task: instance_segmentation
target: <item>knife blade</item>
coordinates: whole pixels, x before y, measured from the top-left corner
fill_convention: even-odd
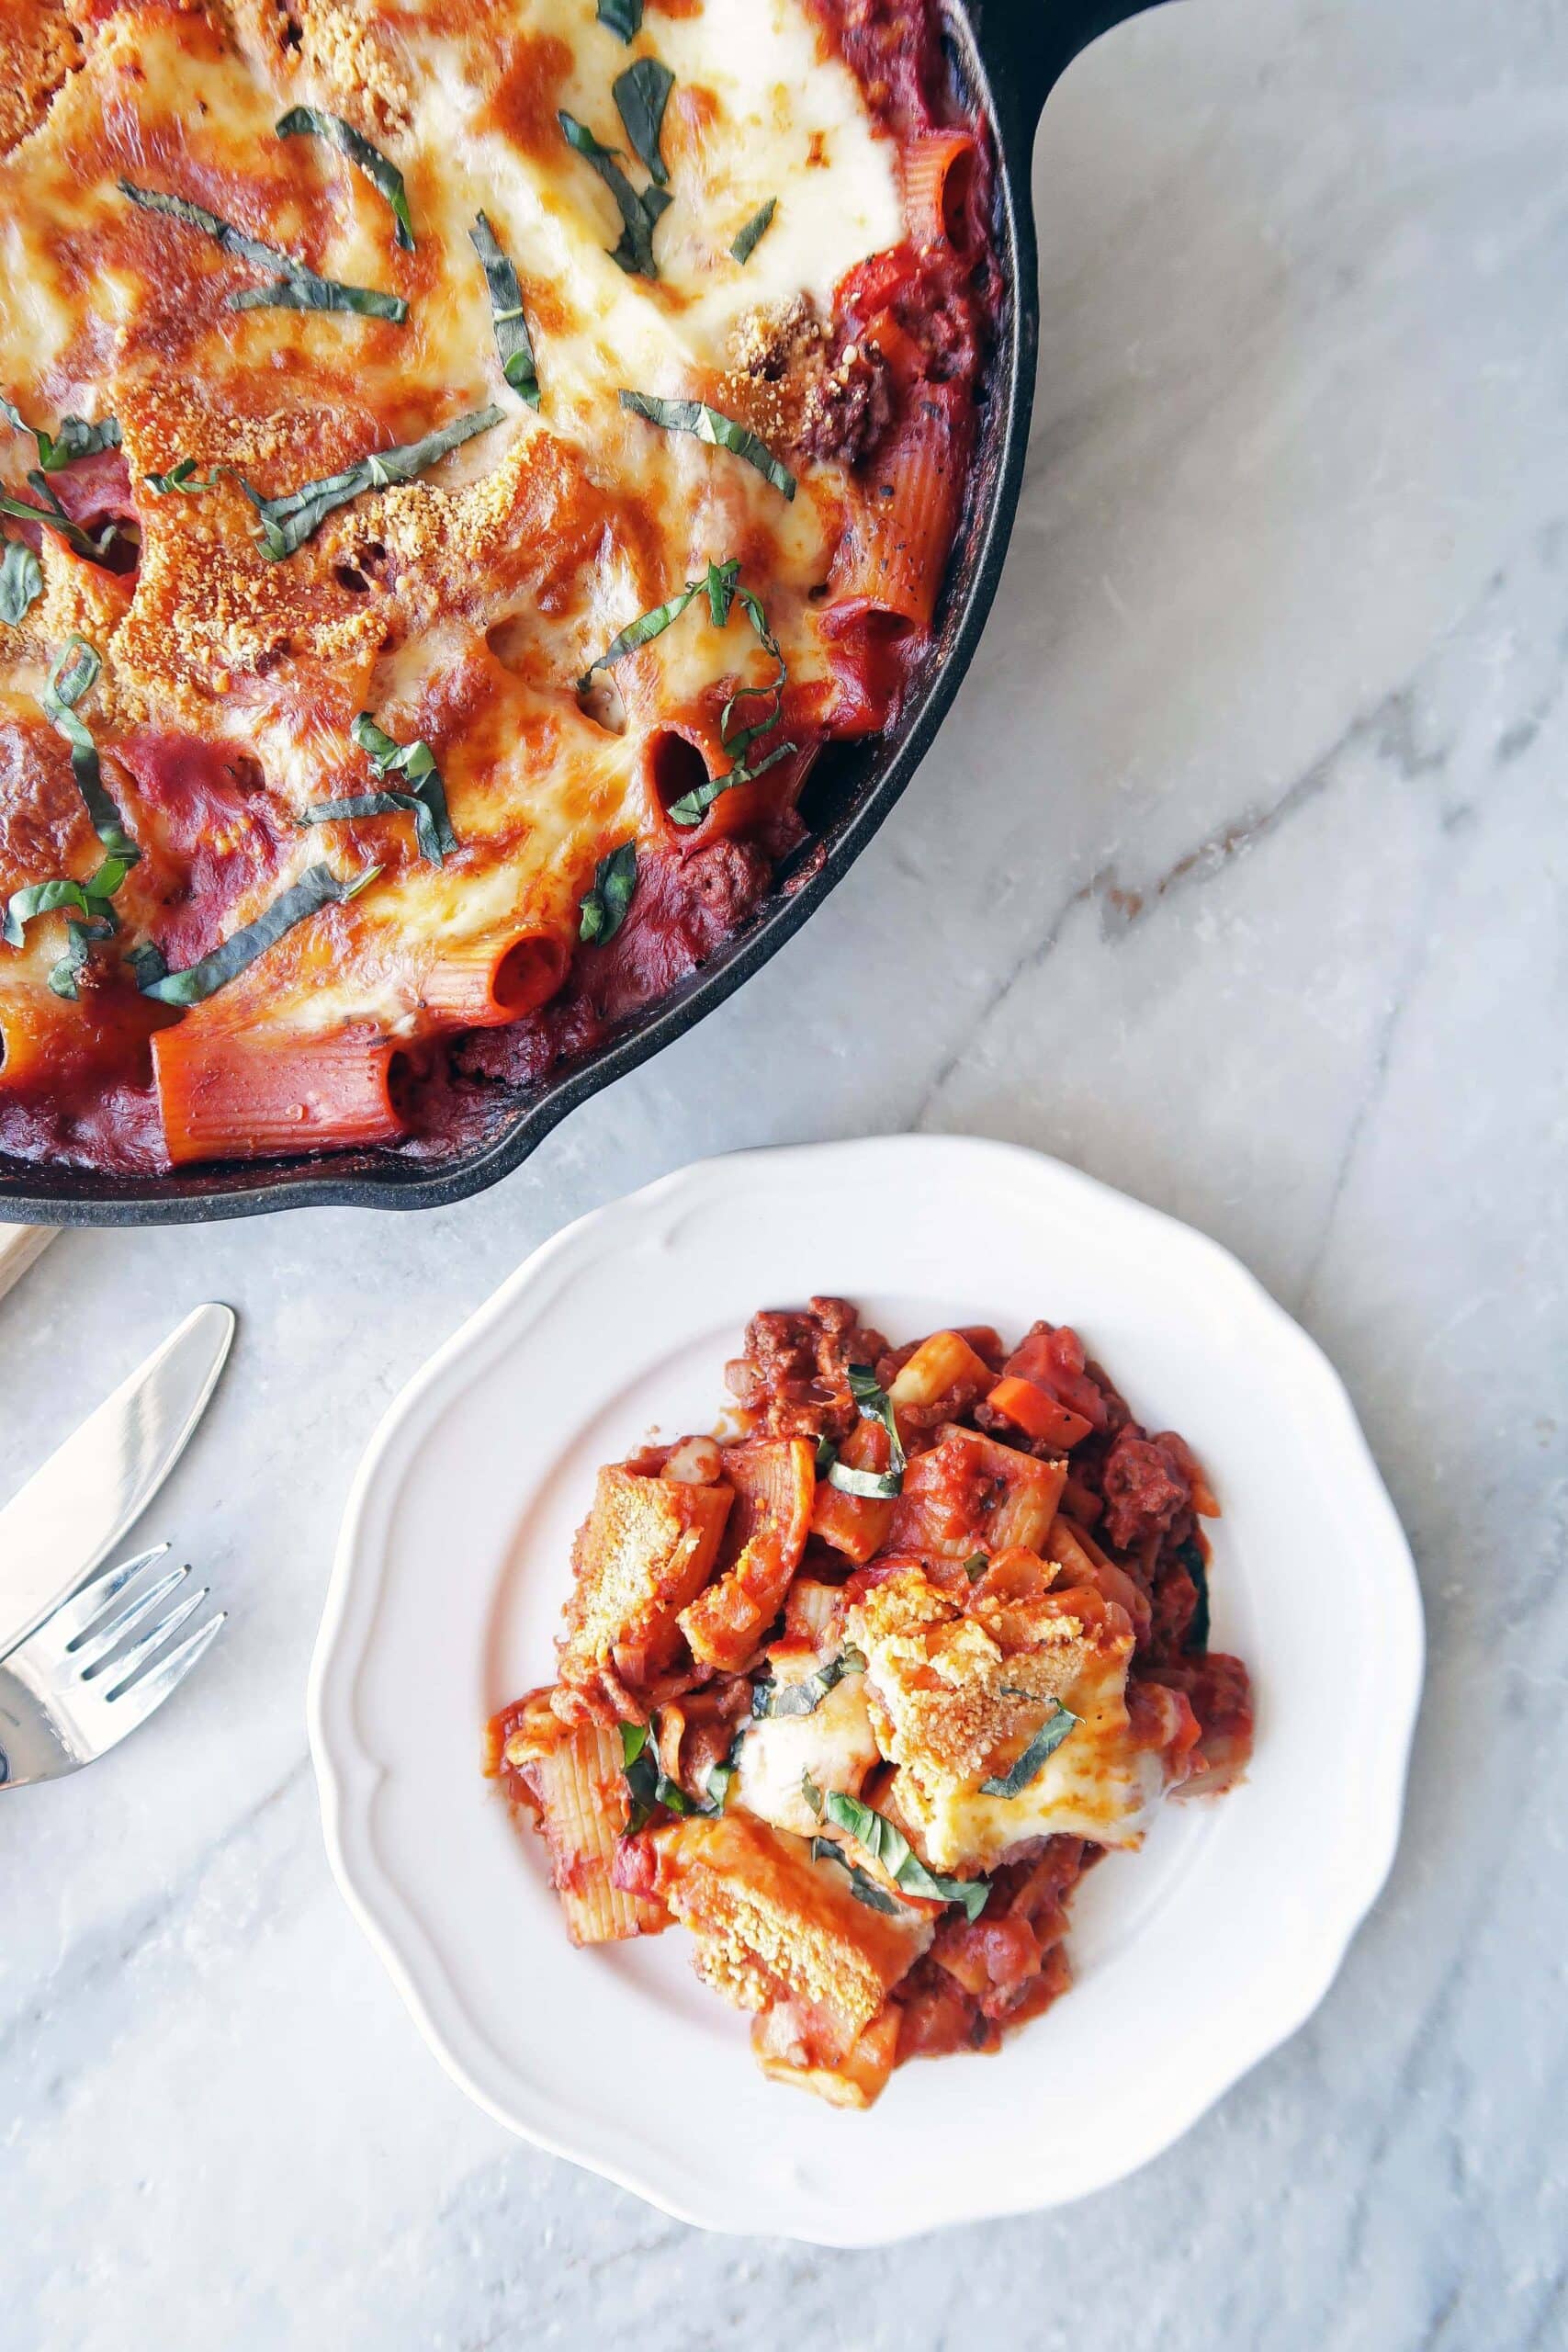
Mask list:
[[[0,1511],[0,1657],[6,1654],[88,1576],[141,1513],[177,1461],[210,1398],[231,1343],[236,1318],[226,1306],[211,1303],[199,1306],[102,1403]]]

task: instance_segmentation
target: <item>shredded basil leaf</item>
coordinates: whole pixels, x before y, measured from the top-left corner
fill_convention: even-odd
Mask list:
[[[36,469],[27,478],[48,503],[39,505],[0,492],[0,514],[53,529],[77,556],[90,562],[99,561],[115,535],[115,526],[109,525],[96,540],[67,516]]]
[[[971,1583],[977,1583],[989,1566],[989,1557],[984,1551],[976,1551],[969,1555],[963,1563],[964,1572]]]
[[[803,1771],[801,1782],[802,1794],[812,1813],[819,1818],[823,1808],[822,1793],[808,1773]]]
[[[41,469],[45,474],[62,469],[77,459],[121,447],[121,428],[113,415],[93,423],[73,414],[62,418],[58,435],[28,424],[17,407],[7,399],[0,396],[0,412],[16,428],[30,435],[36,443]]]
[[[733,1742],[727,1758],[711,1769],[706,1782],[707,1803],[698,1803],[660,1769],[652,1726],[622,1722],[619,1725],[624,1776],[629,1793],[628,1819],[624,1835],[630,1836],[644,1826],[657,1806],[662,1806],[679,1816],[722,1813],[739,1758],[739,1736]]]
[[[145,993],[152,983],[163,978],[169,969],[166,959],[154,942],[143,941],[127,950],[126,959],[140,991]]]
[[[1047,1760],[1082,1720],[1056,1701],[1054,1710],[1006,1773],[981,1781],[981,1792],[1001,1798],[1014,1798],[1038,1777]]]
[[[706,1779],[705,1789],[708,1804],[701,1809],[712,1815],[722,1814],[727,1806],[733,1781],[738,1770],[746,1730],[743,1725],[736,1734],[727,1756],[711,1769]]]
[[[770,198],[744,225],[734,239],[729,249],[732,256],[738,264],[744,265],[773,220],[777,204],[777,198]]]
[[[625,1835],[633,1835],[646,1824],[655,1806],[660,1778],[655,1753],[650,1749],[649,1726],[624,1723],[619,1724],[624,1774],[629,1795],[628,1817]]]
[[[1177,1547],[1177,1555],[1197,1589],[1197,1603],[1182,1645],[1183,1652],[1207,1653],[1211,1634],[1210,1596],[1207,1566],[1197,1540],[1190,1537]]]
[[[400,812],[412,813],[417,848],[427,862],[438,865],[459,846],[450,823],[443,778],[431,751],[423,740],[400,746],[379,728],[367,711],[359,713],[353,723],[352,733],[355,744],[366,753],[378,777],[401,773],[410,780],[408,791],[385,790],[313,805],[303,812],[299,821],[307,824]]]
[[[710,558],[702,585],[708,595],[711,622],[716,628],[724,628],[728,623],[740,566],[739,560],[734,557],[716,566]]]
[[[720,718],[721,740],[733,765],[722,775],[709,778],[671,805],[671,820],[685,828],[696,824],[715,800],[729,788],[758,776],[798,750],[793,740],[778,745],[755,761],[748,756],[752,744],[779,725],[787,671],[780,648],[768,627],[761,602],[750,591],[739,589],[739,601],[761,643],[776,663],[774,678],[765,686],[739,685],[726,700]],[[769,707],[761,721],[732,731],[732,719],[738,705],[747,699],[761,700]],[[710,585],[710,610],[716,612],[719,605]],[[728,618],[728,593],[725,593],[724,610]],[[902,1457],[899,1453],[895,1465],[902,1472]]]
[[[673,73],[656,58],[641,56],[617,76],[613,85],[613,95],[628,139],[655,183],[661,187],[668,184],[668,172],[660,153],[660,141],[665,107],[675,79]]]
[[[272,309],[375,316],[400,324],[407,317],[407,304],[402,298],[317,277],[299,275],[231,293],[226,306],[235,311]]]
[[[753,1685],[751,1713],[758,1720],[797,1718],[811,1714],[847,1673],[864,1673],[867,1662],[863,1654],[852,1645],[846,1645],[838,1655],[802,1680],[781,1684],[768,1678]]]
[[[641,28],[644,0],[597,0],[596,20],[628,44]]]
[[[59,470],[78,459],[121,447],[121,430],[117,419],[112,416],[92,423],[73,414],[62,418],[58,437],[40,428],[35,432],[41,469],[47,473]]]
[[[660,635],[683,614],[705,583],[690,582],[677,596],[637,617],[617,634],[602,654],[595,658],[577,682],[579,692],[587,689],[595,670],[607,667]]]
[[[71,908],[96,922],[107,922],[110,933],[118,927],[110,902],[130,870],[130,862],[121,857],[106,858],[86,883],[62,876],[17,889],[6,902],[0,935],[14,948],[23,945],[26,923],[37,916]]]
[[[195,469],[195,458],[186,456],[175,466],[170,466],[166,473],[142,473],[141,478],[156,499],[169,499],[178,488],[194,497],[204,489],[216,489],[219,485],[219,476],[228,472],[226,466],[214,466],[205,479]]]
[[[358,894],[381,869],[373,866],[345,885],[323,864],[310,867],[298,882],[284,890],[258,918],[236,931],[217,948],[190,966],[141,984],[142,994],[174,1005],[186,1006],[206,1001],[280,940],[295,925],[331,904],[344,903]]]
[[[497,240],[487,216],[480,210],[468,234],[485,274],[491,304],[493,331],[506,381],[526,403],[537,408],[542,398],[516,271]]]
[[[819,1478],[826,1477],[838,1458],[838,1449],[833,1441],[824,1433],[818,1440],[815,1452],[814,1464],[815,1475]]]
[[[341,472],[280,496],[264,498],[242,480],[243,487],[262,519],[262,552],[270,560],[280,560],[296,552],[314,533],[327,514],[367,492],[409,482],[458,446],[503,421],[502,409],[492,405],[459,417],[416,442],[369,454]]]
[[[888,1915],[897,1915],[901,1907],[897,1900],[856,1864],[837,1842],[827,1838],[816,1837],[811,1841],[811,1855],[814,1860],[831,1860],[845,1871],[850,1880],[852,1894],[868,1907]]]
[[[85,922],[70,919],[67,923],[67,954],[56,962],[47,976],[47,984],[52,994],[73,1001],[79,998],[79,978],[88,960],[92,946],[112,936],[118,925],[114,919],[101,919]]]
[[[751,744],[777,726],[782,711],[782,695],[787,674],[780,649],[768,628],[761,603],[750,591],[737,588],[740,560],[732,558],[718,565],[710,559],[704,577],[687,582],[677,595],[630,622],[592,662],[577,682],[578,692],[587,691],[594,673],[654,639],[682,616],[698,594],[706,594],[713,626],[725,628],[737,593],[756,634],[777,665],[774,678],[765,686],[741,685],[725,702],[720,721],[721,739],[734,763],[723,775],[709,778],[672,803],[668,813],[674,823],[686,829],[696,825],[715,800],[731,787],[760,775],[782,759],[794,755],[799,747],[793,741],[784,742],[758,760],[746,757]],[[737,705],[748,698],[763,700],[770,707],[761,722],[731,732],[731,722]]]
[[[167,191],[144,189],[122,177],[118,182],[121,194],[140,208],[167,216],[210,237],[221,250],[276,274],[275,283],[231,294],[227,307],[236,310],[268,307],[350,311],[401,323],[408,316],[408,303],[400,297],[322,278],[286,253],[247,234],[198,204]]]
[[[40,704],[52,727],[70,745],[73,778],[96,831],[107,850],[128,865],[138,861],[141,851],[128,834],[119,808],[102,783],[99,757],[91,733],[76,714],[76,706],[93,691],[101,673],[101,660],[96,650],[80,635],[73,635],[65,643],[45,686]]]
[[[302,105],[289,110],[276,123],[276,133],[282,139],[302,134],[324,138],[338,148],[387,200],[396,218],[396,243],[403,251],[414,251],[415,242],[402,173],[351,124],[336,115]]]
[[[951,1878],[929,1871],[894,1824],[858,1799],[840,1792],[829,1792],[820,1807],[825,1816],[852,1834],[905,1892],[931,1899],[961,1903],[971,1923],[984,1910],[990,1890],[988,1881]]]
[[[838,1460],[836,1448],[823,1476],[841,1491],[865,1498],[890,1498],[900,1494],[907,1463],[890,1398],[879,1385],[872,1367],[853,1363],[847,1369],[851,1392],[863,1418],[880,1421],[887,1432],[891,1447],[888,1470],[882,1473],[853,1469]]]
[[[0,560],[0,619],[13,627],[19,624],[35,600],[43,593],[42,570],[36,553],[25,542],[7,538],[4,545],[4,556]]]
[[[652,247],[653,232],[671,199],[664,189],[655,186],[638,193],[618,165],[618,150],[604,146],[587,127],[562,109],[557,117],[568,142],[593,167],[615,198],[624,224],[624,235],[610,255],[625,272],[655,279],[659,275]]]
[[[623,388],[618,394],[622,407],[664,430],[683,432],[736,454],[761,473],[790,501],[795,496],[796,480],[756,435],[705,402],[690,400],[667,400]]]
[[[597,863],[593,885],[580,901],[579,939],[585,944],[605,944],[619,930],[631,902],[637,884],[637,851],[635,839],[621,843]]]
[[[835,1457],[826,1475],[829,1483],[839,1490],[858,1498],[886,1499],[897,1497],[901,1490],[901,1476],[894,1471],[880,1473],[859,1469],[843,1464]]]

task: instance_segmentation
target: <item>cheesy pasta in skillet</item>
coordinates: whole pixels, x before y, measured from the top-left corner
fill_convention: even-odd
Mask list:
[[[825,744],[886,728],[925,645],[969,479],[1000,285],[991,238],[988,143],[951,93],[933,7],[845,0],[0,0],[0,1152],[121,1172],[353,1147],[432,1156],[480,1136],[510,1099],[691,972],[811,854],[800,795]]]

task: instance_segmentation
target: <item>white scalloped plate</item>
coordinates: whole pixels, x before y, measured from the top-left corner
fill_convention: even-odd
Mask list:
[[[1321,1352],[1229,1254],[1196,1233],[1044,1157],[984,1140],[895,1137],[746,1154],[694,1165],[576,1223],[538,1250],[407,1386],[374,1437],[350,1498],[311,1676],[309,1719],[329,1851],[340,1883],[438,2057],[465,2089],[503,2124],[700,2225],[851,2246],[1064,2202],[1105,2186],[1158,2154],[1316,2007],[1393,1860],[1424,1648],[1417,1587],[1406,1543],[1339,1382]],[[723,1396],[722,1368],[755,1307],[800,1301],[813,1291],[847,1294],[897,1339],[950,1322],[990,1321],[1015,1334],[1038,1315],[1076,1326],[1148,1423],[1180,1428],[1203,1459],[1225,1508],[1214,1539],[1214,1640],[1248,1658],[1258,1688],[1258,1750],[1248,1783],[1223,1799],[1169,1807],[1140,1854],[1111,1856],[1085,1883],[1074,1910],[1072,1993],[991,2056],[905,2067],[870,2115],[845,2114],[762,2080],[749,2056],[747,2022],[695,1981],[684,1934],[583,1953],[570,1948],[532,1836],[519,1835],[479,1768],[481,1723],[500,1703],[548,1676],[570,1546],[598,1464],[629,1451],[650,1430],[710,1426]]]

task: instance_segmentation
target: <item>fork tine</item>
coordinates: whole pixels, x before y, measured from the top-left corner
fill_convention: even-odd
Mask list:
[[[135,1680],[138,1674],[169,1636],[180,1627],[209,1595],[211,1588],[204,1587],[186,1596],[121,1657],[113,1661],[114,1683],[104,1694],[110,1702],[118,1699]]]
[[[220,1610],[185,1639],[175,1650],[128,1689],[122,1684],[108,1695],[115,1702],[116,1738],[133,1729],[153,1713],[194,1667],[216,1635],[229,1613]]]
[[[100,1573],[75,1592],[48,1621],[56,1638],[67,1648],[91,1630],[100,1613],[134,1577],[165,1555],[171,1546],[165,1542]]]
[[[105,1670],[110,1655],[123,1637],[190,1574],[189,1563],[170,1570],[105,1623],[96,1623],[68,1646],[68,1655],[85,1680],[91,1679]]]

